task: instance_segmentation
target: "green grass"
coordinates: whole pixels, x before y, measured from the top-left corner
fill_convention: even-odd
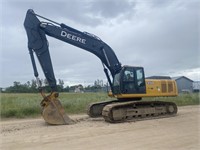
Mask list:
[[[30,117],[38,116],[36,115],[40,114],[40,108],[39,103],[40,105],[40,99],[41,99],[39,95],[37,94],[10,94],[2,93],[1,96],[1,103],[0,107],[1,113],[1,117],[4,118],[12,117],[23,118],[27,116],[32,116]]]
[[[174,102],[179,106],[194,105],[199,105],[200,103],[200,95],[197,93],[194,93],[190,94],[180,94],[176,97],[162,97],[148,98],[143,99],[146,100],[144,99],[152,100],[156,100],[163,101]]]
[[[17,118],[32,117],[36,117],[40,115],[41,114],[40,105],[42,98],[39,94],[13,94],[1,93],[0,98],[1,96],[0,103],[1,117],[4,118],[10,118],[12,117]],[[89,104],[93,102],[103,101],[112,99],[108,97],[106,93],[60,93],[60,97],[59,98],[62,104],[65,109],[67,114],[72,114],[85,113],[88,105]],[[195,93],[196,94],[181,94],[177,97],[168,97],[146,98],[143,100],[155,100],[168,101],[175,102],[178,106],[193,105],[199,105],[199,94]]]
[[[81,113],[85,113],[88,105],[91,103],[96,102],[103,101],[111,99],[111,98],[108,97],[106,93],[61,93],[59,98],[61,102],[67,113],[74,114]]]
[[[38,94],[21,94],[1,93],[0,105],[1,115],[2,118],[8,118],[13,117],[18,118],[31,117],[35,117],[40,115],[41,114],[40,103],[42,99],[42,97]],[[70,114],[85,113],[88,105],[93,102],[103,101],[111,99],[106,95],[108,94],[105,93],[60,93],[60,94],[59,98],[62,104],[66,111],[66,113]]]

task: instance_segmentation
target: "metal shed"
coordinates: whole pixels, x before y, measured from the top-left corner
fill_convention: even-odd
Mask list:
[[[186,93],[191,93],[193,90],[193,80],[190,79],[184,76],[181,76],[177,77],[173,77],[172,79],[176,81],[178,90],[178,93],[183,93],[181,92]]]

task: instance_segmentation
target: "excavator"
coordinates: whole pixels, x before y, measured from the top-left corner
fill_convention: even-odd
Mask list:
[[[177,87],[175,81],[167,78],[153,79],[145,79],[144,67],[126,65],[122,66],[112,48],[104,42],[99,37],[87,32],[82,32],[63,23],[58,23],[35,13],[32,9],[29,9],[26,14],[24,25],[28,39],[28,47],[35,77],[37,81],[40,92],[43,98],[40,104],[42,109],[42,115],[44,119],[48,124],[57,125],[74,124],[75,122],[66,113],[59,99],[59,95],[49,50],[49,46],[46,35],[80,48],[94,54],[101,60],[105,74],[109,84],[110,90],[108,94],[113,100],[93,103],[88,106],[87,114],[91,117],[95,118],[98,117],[103,117],[106,122],[114,123],[132,121],[175,116],[178,110],[177,105],[173,102],[152,100],[148,100],[148,97],[173,97],[177,96]],[[46,95],[42,87],[39,77],[35,60],[35,54],[40,64],[43,72],[48,82],[51,89],[51,94]],[[145,101],[141,100],[145,97]]]

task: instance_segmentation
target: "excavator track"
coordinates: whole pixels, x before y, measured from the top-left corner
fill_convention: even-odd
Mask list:
[[[113,100],[109,101],[105,101],[94,103],[89,104],[88,108],[87,109],[87,113],[90,117],[94,118],[103,116],[102,115],[102,111],[105,106],[110,104],[118,102],[118,100]]]
[[[171,117],[177,114],[178,109],[176,104],[172,102],[152,101],[144,101],[140,102],[136,101],[138,102],[132,102],[116,103],[112,103],[107,105],[103,108],[102,115],[104,117],[105,121],[112,123],[116,123],[130,121],[134,121],[150,119],[158,118]]]

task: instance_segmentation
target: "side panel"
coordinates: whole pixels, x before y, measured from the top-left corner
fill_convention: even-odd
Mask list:
[[[147,79],[145,80],[146,84],[146,92],[147,96],[152,96],[150,95],[155,96],[155,95],[162,96],[176,96],[178,95],[177,90],[176,82],[173,80],[157,80],[151,79]]]

